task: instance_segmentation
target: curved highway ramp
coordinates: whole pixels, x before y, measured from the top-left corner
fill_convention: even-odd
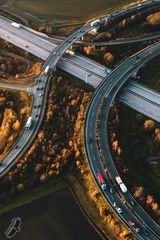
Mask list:
[[[47,40],[47,35],[40,33],[22,25],[19,29],[15,28],[11,25],[11,21],[1,16],[0,17],[0,37],[14,44],[42,59],[46,60],[50,54],[57,46],[57,45],[53,43],[49,37]],[[58,68],[81,79],[95,88],[97,87],[107,74],[108,74],[112,71],[92,60],[86,57],[79,55],[69,56],[71,55],[67,54],[61,58],[58,64]],[[150,90],[150,94],[148,94],[148,89],[144,87],[142,92],[142,86],[135,82],[134,87],[134,94],[133,91],[133,84],[128,84],[128,87],[125,87],[121,93],[118,98],[122,102],[126,105],[147,116],[152,118],[157,121],[159,121],[160,112],[159,107],[155,101],[155,92]],[[156,100],[160,96],[156,93]]]

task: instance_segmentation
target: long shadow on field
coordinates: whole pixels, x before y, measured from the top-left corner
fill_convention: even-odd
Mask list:
[[[34,203],[26,205],[15,210],[11,212],[0,216],[0,240],[7,239],[4,233],[8,227],[10,223],[12,218],[16,217],[20,217],[22,221],[21,227],[21,231],[16,234],[12,239],[21,240],[83,240],[88,240],[86,239],[95,240],[99,240],[101,239],[86,219],[79,208],[74,199],[71,193],[68,189],[66,189],[60,192],[51,194],[48,196],[34,202]]]

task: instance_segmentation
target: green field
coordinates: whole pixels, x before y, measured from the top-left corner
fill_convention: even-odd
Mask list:
[[[22,221],[21,228],[21,232],[17,233],[14,239],[19,240],[73,240],[89,239],[94,240],[100,240],[100,238],[93,228],[91,226],[82,213],[73,196],[68,187],[61,184],[58,189],[56,185],[52,185],[52,189],[57,191],[51,193],[46,196],[36,200],[30,204],[26,204],[7,213],[0,216],[0,223],[1,227],[0,232],[0,239],[5,240],[6,238],[4,235],[5,230],[6,230],[10,223],[12,218],[16,217],[20,217]],[[32,192],[30,192],[31,198],[33,198],[35,194]],[[42,192],[44,191],[42,187]]]
[[[97,1],[83,0],[79,1],[75,0],[67,0],[67,4],[66,5],[66,0],[45,0],[47,1],[39,0],[37,4],[37,0],[18,0],[12,1],[8,1],[8,6],[10,2],[10,5],[11,9],[16,8],[14,9],[20,10],[29,14],[33,16],[38,19],[39,18],[42,20],[46,20],[52,23],[60,24],[65,23],[77,22],[88,19],[88,18],[99,14],[109,9],[118,7],[118,6],[132,2],[134,1],[129,0],[101,0]],[[2,4],[4,3],[3,1]],[[5,3],[7,6],[6,2]]]

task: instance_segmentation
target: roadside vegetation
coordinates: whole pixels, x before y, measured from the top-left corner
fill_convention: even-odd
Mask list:
[[[48,104],[45,118],[40,131],[36,139],[33,144],[28,151],[24,156],[17,164],[3,179],[0,183],[4,193],[0,197],[1,201],[4,202],[26,189],[36,185],[42,183],[46,182],[53,177],[59,175],[62,171],[74,158],[74,157],[79,155],[79,152],[75,152],[73,140],[74,129],[77,116],[80,107],[82,103],[86,99],[90,96],[90,93],[82,89],[76,88],[66,80],[61,77],[53,79],[49,96],[48,100]]]
[[[29,94],[25,92],[21,92],[5,90],[6,89],[0,89],[0,159],[1,161],[8,152],[22,132],[25,126],[25,124],[30,113],[32,104],[32,96]]]
[[[138,113],[133,110],[127,108],[122,105],[116,105],[111,112],[108,125],[108,135],[112,156],[117,167],[124,181],[131,192],[135,198],[150,215],[160,224],[160,200],[159,196],[160,182],[160,124]]]
[[[159,33],[160,16],[160,12],[154,12],[143,15],[139,14],[138,16],[133,15],[116,23],[112,22],[111,24],[105,23],[104,26],[102,25],[98,33],[91,33],[84,36],[84,41],[89,41],[95,39],[100,36],[96,41],[101,42],[111,41],[111,40],[127,38],[131,38],[139,36],[144,36],[147,34],[154,34]],[[81,53],[111,69],[114,68],[128,57],[132,55],[141,50],[147,46],[153,43],[153,41],[148,42],[144,42],[136,44],[115,46],[93,46],[95,45],[89,46],[78,46],[75,50],[79,53]],[[116,28],[112,28],[112,24],[116,24]],[[101,37],[101,31],[104,31],[104,35],[103,33]],[[107,30],[108,28],[112,30]],[[106,28],[106,32],[105,31]]]
[[[147,34],[153,35],[154,34],[160,34],[159,28],[160,22],[160,17],[159,6],[158,9],[155,10],[147,14],[146,13],[144,14],[132,15],[131,17],[124,19],[119,23],[118,28],[109,34],[106,34],[106,40],[108,37],[108,40],[114,39],[125,38],[133,38],[133,37],[137,38],[137,36],[144,36]],[[132,31],[129,30],[132,28]]]
[[[106,46],[82,46],[75,47],[75,51],[78,53],[82,54],[95,61],[98,62],[108,68],[113,69],[116,67],[128,57],[143,49],[148,46],[148,43],[143,42],[143,43],[136,45],[128,45]]]
[[[117,23],[117,20],[107,23],[102,24],[100,28],[97,33],[93,34],[93,31],[92,34],[87,34],[87,40],[95,38],[94,39],[99,42],[104,42],[118,39],[133,38],[137,38],[137,36],[146,36],[146,34],[151,34],[151,35],[160,33],[159,29],[160,21],[160,11],[159,13],[160,8],[158,7],[151,10],[147,11],[149,12],[140,13],[123,18],[123,16]]]
[[[34,193],[34,189],[42,187],[44,188],[60,175],[68,182],[79,200],[82,207],[87,214],[89,218],[93,219],[94,224],[98,227],[100,231],[104,231],[106,235],[113,239],[120,239],[131,240],[135,239],[129,231],[123,225],[110,208],[104,199],[96,186],[93,178],[91,174],[87,163],[85,159],[83,142],[82,137],[86,109],[92,94],[91,90],[82,85],[78,87],[65,77],[58,76],[53,79],[49,96],[47,109],[45,118],[40,131],[36,139],[29,150],[19,162],[10,171],[6,176],[2,178],[0,183],[1,191],[0,197],[1,211],[6,211],[12,208],[7,205],[12,201],[14,201],[14,207],[25,203],[25,196],[32,188]],[[36,199],[33,193],[33,199],[30,195],[29,201]],[[64,171],[68,165],[70,165],[70,170]],[[20,203],[19,199],[24,199],[22,203]]]
[[[19,86],[32,86],[35,84],[38,77],[41,71],[43,62],[30,54],[29,53],[14,46],[10,43],[3,40],[0,40],[0,51],[1,55],[0,64],[0,79],[1,83],[13,84]]]

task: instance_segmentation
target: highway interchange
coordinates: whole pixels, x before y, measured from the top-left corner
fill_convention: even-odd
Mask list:
[[[117,202],[122,209],[123,214],[118,214],[126,226],[130,228],[133,233],[140,239],[160,239],[160,231],[159,227],[141,208],[136,202],[134,207],[134,212],[127,205],[122,202],[122,194],[114,184],[115,174],[118,175],[112,160],[107,140],[107,130],[105,131],[108,114],[110,108],[115,97],[122,86],[132,75],[136,71],[154,56],[158,55],[160,48],[160,44],[158,43],[138,54],[140,57],[134,56],[123,63],[109,74],[97,88],[89,108],[86,120],[86,125],[85,129],[86,133],[85,137],[86,147],[89,163],[96,181],[97,181],[97,170],[103,173],[109,186],[115,188],[116,192],[110,193],[107,189],[103,194],[112,207],[114,202]],[[53,50],[53,46],[48,45],[49,49],[51,47],[53,51],[49,55],[49,52],[46,60],[45,50],[41,52],[42,60],[45,56],[46,61],[43,67],[43,69],[36,86],[31,91],[34,96],[34,100],[31,115],[33,119],[33,124],[31,130],[24,130],[17,143],[18,148],[14,148],[9,152],[0,168],[0,176],[2,176],[21,158],[33,141],[38,131],[43,119],[46,105],[49,88],[49,84],[51,80],[57,64],[62,56],[70,46],[82,36],[93,28],[90,23],[88,23],[67,38],[57,47]],[[105,100],[102,111],[103,111],[102,118],[98,119],[99,123],[99,127],[97,127],[97,118],[100,105],[104,96],[105,96]],[[158,1],[149,1],[141,5],[133,6],[134,11],[138,6],[138,9],[148,5],[152,5],[157,4]],[[37,50],[34,50],[34,46],[37,45],[37,42],[34,43],[27,39],[29,47],[32,51],[32,53],[36,55]],[[133,228],[128,225],[129,220],[135,223],[141,230],[138,234]],[[10,41],[6,34],[5,26],[3,24],[3,30],[0,26],[0,33],[2,38],[6,38]],[[125,196],[123,193],[123,198],[126,198],[126,202],[131,203],[132,197],[128,192]],[[48,76],[44,76],[44,69],[49,65],[50,67],[50,71]],[[103,160],[99,158],[99,147],[101,147]],[[21,41],[18,37],[13,41],[18,41],[17,45],[19,45]],[[101,19],[102,23],[108,19],[108,16]],[[108,171],[108,175],[104,170],[104,164]],[[99,139],[97,143],[97,130],[99,135]],[[125,11],[116,12],[121,15]],[[27,36],[22,35],[25,37],[23,44],[25,43]],[[116,18],[116,13],[111,16]],[[65,62],[66,61],[65,57],[61,59]],[[42,38],[38,35],[39,41]],[[128,9],[131,11],[132,7]],[[43,48],[47,46],[44,44]],[[42,48],[38,46],[41,51]],[[103,75],[105,72],[103,69]]]
[[[53,43],[49,37],[47,41],[47,37],[45,34],[39,33],[22,25],[20,29],[15,30],[15,28],[11,26],[11,22],[3,17],[1,17],[0,20],[1,37],[26,50],[34,54],[42,59],[46,60],[50,53],[54,50],[57,45]],[[71,56],[67,54],[61,58],[58,63],[57,67],[64,71],[69,73],[85,81],[94,87],[97,87],[102,80],[110,71],[110,70],[92,60],[78,54]],[[143,113],[149,117],[153,114],[154,119],[157,120],[157,114],[159,117],[159,110],[155,117],[155,110],[154,112],[155,106],[154,99],[155,93],[154,95],[154,91],[151,97],[151,90],[149,96],[147,90],[146,93],[147,98],[143,99],[143,101],[137,89],[137,94],[136,98],[139,104],[134,103],[134,101],[130,101],[135,99],[135,95],[134,97],[130,90],[130,93],[127,88],[126,90],[128,93],[128,97],[122,98],[121,97],[121,101],[128,106],[134,109],[136,108],[139,112]],[[148,111],[148,107],[149,103],[151,106],[150,111]],[[146,39],[149,39],[153,37],[149,35],[149,38],[146,35]],[[135,7],[134,10],[130,9],[131,12],[135,11]],[[142,7],[142,10],[144,11]],[[138,82],[137,85],[138,87]],[[130,100],[129,99],[130,96]]]

